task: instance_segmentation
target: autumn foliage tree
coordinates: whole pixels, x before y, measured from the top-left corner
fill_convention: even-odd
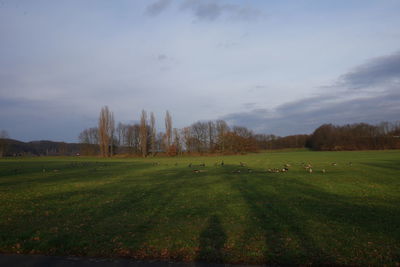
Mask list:
[[[241,135],[236,132],[232,131],[233,132],[228,132],[224,135],[225,145],[225,149],[227,152],[234,153],[256,152],[258,149],[256,141],[252,135]]]

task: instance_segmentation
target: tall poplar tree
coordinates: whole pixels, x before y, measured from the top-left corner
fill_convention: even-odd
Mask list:
[[[151,151],[153,156],[155,155],[156,151],[156,136],[155,121],[155,117],[153,112],[151,112],[150,119],[150,129],[151,141],[150,139],[151,147]]]
[[[165,143],[166,149],[166,151],[167,153],[171,145],[172,141],[172,119],[170,114],[168,110],[167,109],[165,118],[166,140],[166,145]]]
[[[147,112],[144,110],[142,110],[140,124],[140,144],[142,156],[145,157],[147,156]]]
[[[101,156],[106,157],[108,157],[113,154],[113,150],[114,128],[115,130],[114,122],[114,118],[113,114],[109,110],[107,106],[104,106],[101,110],[99,118],[99,123],[98,128],[99,134],[98,134],[100,150]]]

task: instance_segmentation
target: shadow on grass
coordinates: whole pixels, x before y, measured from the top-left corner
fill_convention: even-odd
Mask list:
[[[20,205],[25,209],[35,209],[34,214],[26,214],[18,218],[18,224],[13,221],[0,223],[1,242],[4,247],[9,247],[19,242],[26,253],[33,249],[38,249],[48,254],[62,255],[123,256],[138,258],[184,258],[184,251],[176,255],[160,254],[163,248],[187,245],[189,253],[194,251],[193,259],[214,262],[232,262],[232,255],[224,254],[224,246],[228,238],[226,233],[235,234],[223,228],[221,221],[234,218],[225,210],[237,211],[228,204],[244,204],[250,216],[242,222],[250,223],[241,243],[250,245],[252,233],[256,228],[265,241],[263,256],[256,255],[251,262],[286,265],[336,264],[393,263],[393,251],[399,248],[389,244],[381,262],[371,260],[374,255],[364,254],[375,249],[386,249],[378,241],[370,248],[359,248],[365,234],[385,240],[400,240],[400,234],[397,226],[400,219],[400,209],[386,202],[384,198],[367,198],[372,205],[360,199],[328,192],[314,185],[306,178],[294,178],[292,173],[269,174],[256,169],[251,173],[231,173],[240,167],[227,165],[219,168],[205,168],[206,172],[193,173],[193,169],[185,167],[159,169],[159,167],[149,168],[149,172],[140,172],[140,177],[135,170],[144,170],[149,165],[125,163],[108,166],[108,170],[86,177],[72,177],[66,173],[58,178],[56,191],[48,192],[46,187],[38,194],[28,196]],[[178,224],[197,224],[192,229],[199,241],[190,241],[178,231]],[[89,184],[82,187],[71,187],[71,182],[93,181],[94,185]],[[40,231],[41,244],[31,238]],[[247,253],[246,258],[250,253],[243,245],[243,252],[240,247],[235,253]],[[350,260],[357,253],[366,259]],[[118,179],[110,179],[111,175],[121,175]],[[38,181],[38,185],[47,185],[45,181]],[[226,192],[238,196],[228,198]],[[96,184],[99,179],[108,183]],[[312,179],[319,179],[316,173]],[[58,232],[51,230],[57,226]],[[233,255],[237,260],[241,256]],[[225,213],[228,218],[220,216]],[[194,249],[198,244],[199,250]],[[44,216],[46,211],[51,212]]]
[[[219,218],[214,215],[209,217],[208,221],[207,226],[201,233],[199,239],[199,252],[196,260],[201,261],[208,261],[216,263],[220,263],[224,262],[224,256],[223,251],[224,245],[227,239],[227,237],[222,227]]]
[[[0,187],[9,187],[22,185],[25,186],[29,184],[34,185],[57,184],[67,182],[79,182],[98,181],[105,178],[109,178],[110,175],[115,176],[122,175],[128,172],[145,169],[150,167],[151,163],[140,163],[112,162],[108,163],[104,162],[81,162],[77,163],[71,162],[67,163],[59,162],[39,162],[41,163],[31,162],[22,164],[15,162],[12,164],[7,166],[6,170],[0,175]]]
[[[51,192],[41,191],[42,195],[36,194],[26,198],[20,203],[21,207],[29,208],[32,212],[16,217],[17,223],[4,225],[3,238],[9,242],[20,243],[26,253],[33,249],[38,249],[37,243],[29,239],[38,232],[42,233],[41,248],[46,254],[61,255],[121,256],[139,258],[157,258],[157,248],[149,247],[147,243],[149,239],[148,234],[157,231],[157,227],[166,223],[173,227],[175,218],[182,218],[188,212],[179,208],[185,201],[177,199],[181,192],[189,189],[202,187],[197,183],[202,181],[200,177],[204,174],[196,175],[186,169],[164,169],[160,170],[156,168],[150,173],[135,177],[135,172],[124,173],[124,169],[118,171],[123,174],[123,178],[114,180],[110,179],[108,183],[97,185],[97,178],[107,181],[106,177],[90,177],[94,185],[90,184],[81,188],[71,186],[69,182],[86,179],[66,176],[62,179],[58,179],[57,190]],[[57,232],[51,232],[55,227]],[[29,221],[29,228],[25,225]],[[205,214],[209,212],[202,210]]]
[[[266,263],[271,263],[289,265],[296,264],[326,264],[330,265],[347,264],[365,264],[373,262],[378,263],[395,261],[395,255],[400,247],[381,240],[395,240],[400,241],[400,231],[397,225],[400,220],[399,209],[380,199],[370,198],[371,203],[365,203],[362,199],[330,193],[299,179],[290,178],[284,174],[280,177],[265,174],[255,176],[251,179],[234,179],[226,178],[234,189],[239,192],[247,204],[252,214],[258,221],[257,225],[263,230],[266,243],[266,249],[264,255]],[[367,235],[377,243],[372,247],[368,248],[358,248]],[[317,225],[322,228],[313,228]],[[363,255],[360,260],[359,255]]]

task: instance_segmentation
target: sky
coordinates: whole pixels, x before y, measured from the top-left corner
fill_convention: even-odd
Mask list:
[[[325,123],[342,124],[360,122],[400,121],[400,1],[339,0],[331,1],[282,0],[278,1],[260,0],[121,0],[117,1],[101,0],[0,0],[0,130],[6,130],[11,138],[24,141],[45,140],[76,142],[82,129],[96,126],[101,107],[107,105],[113,113],[117,122],[133,123],[139,120],[141,109],[155,113],[158,130],[163,131],[165,111],[169,110],[173,119],[173,127],[181,128],[197,121],[224,119],[230,124],[250,127],[254,132],[281,135],[312,133],[315,128]]]

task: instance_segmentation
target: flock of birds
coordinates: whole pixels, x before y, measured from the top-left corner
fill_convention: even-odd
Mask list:
[[[284,173],[288,172],[291,165],[292,164],[286,163],[280,168],[269,168],[264,172],[271,173]],[[239,162],[239,168],[231,171],[231,173],[252,173],[253,169],[247,167],[247,164],[244,162]],[[208,171],[204,169],[206,165],[203,161],[202,163],[196,165],[192,163],[188,163],[187,167],[192,168],[193,168],[192,172],[196,173],[200,173]],[[313,173],[313,166],[309,163],[302,162],[300,165],[305,171],[309,173]],[[221,167],[225,166],[224,160],[220,162],[216,162],[215,161],[214,166],[221,166]],[[318,170],[323,173],[325,173],[328,171],[324,168]],[[334,166],[335,166],[339,165],[335,162],[333,162],[329,165]],[[152,164],[155,165],[160,165],[159,161]],[[348,165],[352,167],[352,162],[349,162]],[[178,166],[178,162],[173,165]],[[200,168],[195,168],[197,167],[202,167]]]
[[[99,166],[107,166],[107,163],[101,163],[97,162],[93,163],[79,162],[71,162],[68,167],[72,168],[77,167],[87,167],[90,165],[96,166],[94,170],[95,172]],[[262,172],[273,173],[285,173],[289,171],[292,166],[289,163],[285,163],[281,168],[270,168]],[[203,161],[202,163],[196,165],[192,163],[188,163],[187,167],[191,168],[193,173],[200,173],[208,171],[205,169],[206,165]],[[244,162],[239,162],[238,167],[241,167],[235,169],[230,172],[232,173],[252,173],[253,169],[247,167],[247,164]],[[311,163],[301,162],[300,165],[305,171],[309,173],[313,173],[313,167]],[[219,162],[218,161],[214,163],[214,166],[220,166],[224,168],[225,164],[223,160]],[[319,168],[319,172],[325,173],[328,171],[324,168],[320,169]],[[14,174],[18,174],[22,171],[18,169],[14,169]],[[335,161],[329,164],[333,167],[338,165]],[[153,166],[157,166],[160,165],[160,162],[153,162]],[[57,172],[61,171],[58,169],[53,169],[48,171]],[[42,172],[46,172],[46,168],[42,165]],[[349,167],[353,165],[352,162],[348,162]],[[178,166],[177,161],[172,165]]]

